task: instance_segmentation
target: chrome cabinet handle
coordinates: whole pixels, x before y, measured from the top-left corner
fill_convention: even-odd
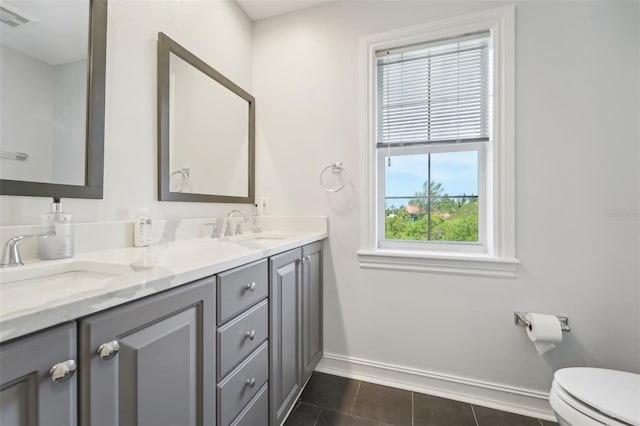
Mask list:
[[[256,379],[253,377],[251,378],[246,380],[246,383],[248,386],[253,388],[254,387],[256,383]]]
[[[252,331],[247,331],[246,335],[249,339],[253,341],[255,338],[255,330],[250,330]]]
[[[58,363],[52,366],[49,372],[51,379],[54,383],[62,383],[66,381],[72,377],[76,370],[77,366],[75,360],[68,360],[61,363]]]
[[[118,340],[114,340],[107,343],[102,344],[99,346],[97,351],[100,355],[101,359],[106,360],[113,358],[118,352],[120,348]]]
[[[254,292],[256,288],[256,284],[255,282],[251,282],[251,283],[246,285],[246,289],[252,291],[250,292]]]

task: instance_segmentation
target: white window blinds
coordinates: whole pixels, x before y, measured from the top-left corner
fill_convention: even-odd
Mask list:
[[[486,33],[434,44],[377,52],[377,147],[387,147],[422,144],[489,141],[490,94],[489,34]]]

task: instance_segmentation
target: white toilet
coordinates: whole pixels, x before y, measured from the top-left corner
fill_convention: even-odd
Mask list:
[[[640,375],[632,373],[606,369],[577,367],[561,369],[555,372],[549,399],[558,421],[561,426],[584,426],[599,425],[622,426],[640,426]]]

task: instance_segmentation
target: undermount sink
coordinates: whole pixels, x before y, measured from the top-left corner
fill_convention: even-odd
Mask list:
[[[276,240],[285,239],[287,236],[283,234],[270,234],[267,233],[263,234],[258,234],[250,235],[247,237],[242,239],[243,241],[252,240]]]
[[[237,244],[250,249],[259,249],[257,250],[267,249],[280,243],[279,239],[280,240],[287,238],[285,234],[266,233],[264,234],[253,234],[245,236],[241,236],[236,240]]]
[[[69,261],[71,262],[53,263],[44,262],[40,264],[34,264],[2,269],[0,271],[0,284],[10,283],[27,280],[61,278],[65,276],[77,278],[83,276],[90,278],[106,278],[134,273],[145,270],[152,269],[149,267],[114,263],[110,263],[90,261]]]

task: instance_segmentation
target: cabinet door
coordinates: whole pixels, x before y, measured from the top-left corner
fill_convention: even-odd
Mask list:
[[[81,424],[95,426],[112,426],[215,425],[215,277],[206,279],[99,314],[81,321],[80,328],[81,361],[84,369],[80,379],[81,391]],[[98,349],[104,344],[112,346],[102,347],[102,354]]]
[[[322,301],[322,242],[317,242],[303,247],[302,260],[302,332],[303,358],[302,383],[304,384],[310,377],[321,358],[323,354]]]
[[[31,426],[42,425],[71,426],[77,424],[77,390],[75,370],[76,346],[76,324],[73,322],[27,337],[0,346],[0,426]],[[58,373],[67,372],[54,382],[50,370],[59,363],[64,365],[58,367]]]
[[[271,425],[276,426],[281,424],[295,400],[301,388],[301,365],[302,360],[301,351],[301,293],[300,266],[301,249],[296,249],[270,258],[270,399],[270,407]]]

